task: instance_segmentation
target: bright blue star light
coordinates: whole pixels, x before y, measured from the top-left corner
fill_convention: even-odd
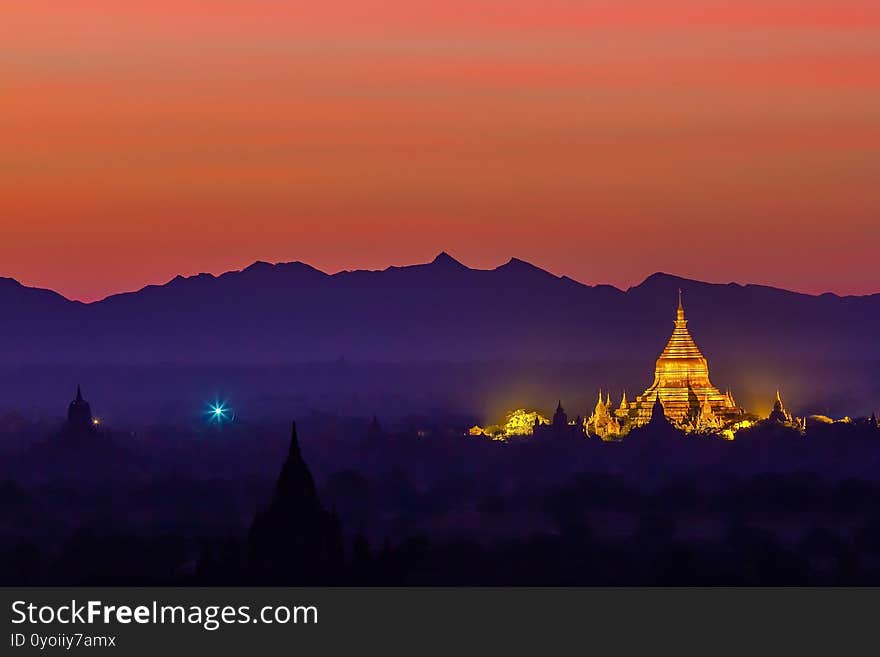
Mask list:
[[[221,424],[231,421],[233,418],[232,412],[225,402],[215,402],[210,404],[207,413],[209,421],[214,423]]]

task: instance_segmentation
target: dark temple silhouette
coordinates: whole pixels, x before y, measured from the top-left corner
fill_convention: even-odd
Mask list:
[[[289,451],[276,485],[274,497],[268,509],[257,514],[249,533],[247,549],[247,564],[250,576],[257,581],[276,584],[291,583],[301,584],[326,582],[338,574],[343,562],[342,538],[338,519],[334,513],[326,511],[321,505],[312,475],[301,454],[295,422],[292,427]]]

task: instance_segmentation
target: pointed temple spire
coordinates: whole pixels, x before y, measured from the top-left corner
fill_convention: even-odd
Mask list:
[[[687,327],[688,322],[685,317],[683,306],[680,297],[673,332],[664,350],[661,355],[661,360],[666,359],[704,359],[703,355],[693,339]]]
[[[272,508],[283,508],[287,514],[293,513],[310,512],[316,508],[318,496],[312,475],[302,456],[297,434],[296,423],[293,421],[288,455],[276,484],[276,491],[272,504]]]
[[[553,416],[552,422],[552,426],[558,429],[568,425],[568,419],[567,415],[564,410],[560,399],[558,403],[557,408]]]
[[[658,395],[668,418],[674,423],[683,423],[688,416],[701,407],[707,398],[714,413],[725,420],[741,416],[742,410],[736,407],[731,394],[722,394],[710,381],[707,360],[690,334],[683,304],[683,291],[679,289],[673,332],[656,362],[654,382],[633,402],[633,409],[639,421],[643,423],[649,420],[653,411],[652,406]]]
[[[288,457],[284,463],[277,481],[274,496],[268,508],[256,514],[249,533],[247,562],[254,578],[271,583],[308,583],[326,576],[342,563],[342,543],[338,519],[321,505],[311,473],[301,454],[295,423],[293,423]]]
[[[704,415],[711,415],[713,412],[709,398],[708,393],[705,393],[703,399],[701,411]]]
[[[299,446],[296,425],[296,421],[292,422],[291,435],[291,439],[289,447],[288,460],[297,461],[302,460],[301,452]]]
[[[659,394],[657,392],[651,411],[650,421],[649,421],[648,425],[654,428],[670,425],[666,416],[664,407]]]
[[[84,400],[80,384],[77,388],[76,398],[69,403],[68,410],[67,421],[65,428],[68,433],[78,434],[82,435],[95,432],[96,427],[89,403]]]
[[[768,418],[771,421],[780,422],[778,423],[787,424],[793,422],[793,417],[784,406],[781,396],[780,391],[777,389],[773,408]]]

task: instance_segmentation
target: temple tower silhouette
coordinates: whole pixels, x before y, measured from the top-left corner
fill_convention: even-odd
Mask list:
[[[263,583],[325,583],[337,574],[343,560],[341,531],[336,513],[326,511],[321,504],[312,475],[301,453],[295,423],[293,423],[288,454],[276,484],[275,493],[269,507],[255,516],[248,538],[248,561],[252,576]]]
[[[69,404],[67,418],[67,422],[65,428],[67,433],[74,434],[82,434],[93,433],[96,431],[96,427],[89,403],[83,397],[80,385],[78,385],[75,399]]]

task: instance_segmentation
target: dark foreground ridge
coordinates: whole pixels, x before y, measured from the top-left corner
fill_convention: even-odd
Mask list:
[[[733,585],[880,584],[880,518],[874,501],[880,497],[880,428],[875,417],[836,423],[808,424],[804,432],[772,417],[738,433],[735,441],[685,434],[671,426],[658,408],[651,422],[616,443],[552,432],[540,439],[507,444],[437,428],[386,430],[376,418],[349,426],[337,418],[307,420],[309,465],[294,425],[289,442],[258,466],[266,478],[255,478],[245,461],[274,443],[265,426],[215,428],[190,436],[182,432],[164,436],[180,452],[159,462],[152,442],[115,453],[112,434],[95,440],[69,434],[54,436],[20,460],[9,460],[0,496],[5,519],[0,538],[0,584],[182,585],[622,585]],[[55,459],[77,451],[78,460]],[[283,464],[274,486],[268,478]]]

